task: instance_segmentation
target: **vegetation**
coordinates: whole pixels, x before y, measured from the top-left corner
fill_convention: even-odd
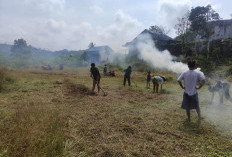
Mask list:
[[[155,26],[150,26],[149,30],[152,32],[159,33],[157,34],[162,34],[166,35],[169,34],[170,30],[167,30],[165,27],[161,26],[153,25]]]
[[[106,77],[101,79],[101,85],[108,94],[105,98],[102,93],[95,95],[89,95],[88,92],[91,88],[92,82],[88,72],[89,68],[80,68],[74,71],[49,71],[51,72],[12,70],[7,73],[16,79],[16,81],[6,85],[8,90],[0,94],[0,156],[100,156],[210,156],[232,156],[231,125],[227,125],[229,130],[221,130],[217,124],[211,123],[207,116],[200,126],[197,124],[197,115],[193,113],[193,122],[189,123],[185,122],[186,115],[184,111],[180,109],[180,105],[182,97],[182,91],[176,82],[176,75],[168,73],[162,73],[170,79],[164,85],[161,94],[152,94],[152,88],[145,88],[146,80],[146,74],[134,71],[132,79],[132,87],[122,87],[122,80],[123,74],[120,70],[116,70],[116,77],[112,78]],[[207,92],[207,87],[204,87],[199,94],[203,113],[207,110],[210,96],[201,96]]]

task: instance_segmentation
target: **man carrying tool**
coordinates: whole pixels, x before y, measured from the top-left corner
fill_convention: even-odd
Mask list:
[[[124,77],[124,81],[123,85],[125,86],[126,84],[126,80],[128,80],[128,84],[130,87],[130,84],[131,86],[130,77],[132,70],[131,66],[127,66],[129,67],[123,71],[125,71]]]
[[[154,76],[153,80],[152,78],[153,86],[153,93],[156,93],[154,92],[158,93],[159,87],[159,82],[161,82],[161,90],[162,88],[163,82],[167,80],[166,79],[164,76]]]
[[[187,121],[189,122],[191,121],[190,116],[190,110],[192,109],[196,109],[198,116],[198,122],[200,123],[202,118],[200,112],[199,102],[198,97],[197,89],[199,89],[204,85],[205,81],[205,80],[204,76],[200,73],[194,70],[195,68],[195,61],[190,61],[189,60],[188,65],[189,70],[182,73],[177,80],[181,88],[185,90],[184,91],[182,105],[181,107],[186,110],[187,116],[188,117]],[[183,87],[182,81],[184,81],[184,85]],[[199,87],[197,87],[198,81],[199,83]]]
[[[89,76],[93,78],[93,84],[92,91],[94,94],[95,87],[97,83],[98,90],[98,94],[99,93],[101,88],[100,87],[100,78],[101,78],[98,68],[95,67],[95,63],[91,63],[91,68],[90,69],[91,75]]]
[[[207,89],[212,93],[211,104],[213,104],[214,94],[214,92],[218,92],[219,94],[220,99],[219,102],[221,106],[223,103],[223,98],[225,95],[225,98],[231,102],[232,102],[232,99],[229,92],[230,87],[229,83],[225,82],[220,80],[221,81],[219,81],[214,85],[212,85]]]

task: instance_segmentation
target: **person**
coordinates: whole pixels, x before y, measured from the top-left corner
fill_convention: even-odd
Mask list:
[[[154,92],[158,93],[159,87],[159,82],[161,82],[161,88],[162,90],[163,82],[167,80],[166,79],[164,76],[154,76],[153,81],[152,79],[153,85],[153,93],[156,93]]]
[[[225,98],[231,102],[232,102],[232,99],[229,92],[230,87],[229,83],[225,82],[221,80],[219,81],[214,85],[209,86],[208,90],[212,93],[211,102],[211,104],[213,104],[214,94],[214,92],[218,92],[219,94],[219,104],[222,105],[223,103],[223,98],[225,95]]]
[[[93,78],[93,84],[92,91],[94,94],[95,87],[97,83],[98,91],[99,94],[100,90],[100,79],[101,77],[99,71],[97,67],[95,67],[95,63],[91,63],[91,68],[90,69],[91,75],[89,76]]]
[[[149,72],[148,70],[147,77],[147,85],[146,86],[147,88],[150,87],[151,74],[150,70]]]
[[[200,73],[194,70],[195,68],[195,61],[188,61],[188,66],[189,70],[184,72],[179,76],[177,80],[181,88],[185,90],[184,91],[182,105],[181,107],[186,110],[187,116],[188,117],[187,120],[189,122],[191,121],[190,116],[190,110],[195,108],[198,115],[198,122],[200,123],[202,118],[200,112],[199,102],[197,89],[199,89],[204,85],[205,81],[205,77]],[[184,81],[184,85],[183,87],[182,81]],[[199,83],[199,85],[197,88],[197,84]]]
[[[103,71],[104,75],[107,75],[107,65],[105,63]]]
[[[115,72],[114,71],[110,71],[109,74],[110,76],[115,77]]]
[[[130,81],[130,77],[132,70],[131,66],[128,66],[128,68],[124,70],[125,74],[124,75],[124,81],[123,85],[125,86],[126,84],[126,80],[128,80],[128,85],[130,86],[131,85]]]

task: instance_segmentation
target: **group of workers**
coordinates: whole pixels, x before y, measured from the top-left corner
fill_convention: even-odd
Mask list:
[[[96,84],[98,87],[98,92],[100,92],[100,80],[101,76],[99,71],[97,67],[96,68],[95,63],[92,63],[91,66],[90,73],[91,71],[91,76],[93,79],[93,85],[92,92],[94,92]],[[159,81],[161,84],[161,88],[162,90],[163,82],[167,80],[166,79],[164,76],[154,76],[152,80],[153,86],[153,93],[158,93],[159,89]],[[123,83],[124,87],[126,85],[126,81],[128,81],[128,85],[131,86],[131,79],[132,67],[130,66],[128,66],[128,68],[124,70],[125,74],[124,75],[124,79]],[[104,76],[115,76],[115,75],[114,71],[107,72],[107,65],[104,65],[103,72]],[[150,87],[151,76],[151,72],[149,71],[147,75],[147,86],[145,87]]]
[[[184,89],[183,99],[182,103],[181,108],[185,109],[187,114],[187,121],[190,121],[190,110],[195,108],[198,115],[198,119],[200,123],[202,118],[201,116],[199,104],[198,94],[197,90],[202,88],[201,87],[205,84],[205,77],[199,72],[195,71],[195,61],[188,61],[188,68],[190,69],[184,72],[179,76],[177,80],[181,88]],[[211,86],[207,89],[212,93],[211,104],[213,101],[215,92],[218,92],[220,97],[220,104],[224,103],[223,102],[223,98],[225,95],[225,98],[232,102],[232,98],[230,97],[229,90],[230,86],[228,82],[219,81],[214,85]],[[163,82],[167,79],[163,76],[155,76],[152,78],[150,70],[147,74],[147,82],[146,87],[150,87],[150,82],[152,79],[153,87],[153,93],[157,92],[158,94],[159,86],[159,81],[161,84],[161,88],[162,90]],[[98,68],[96,68],[94,62],[93,64],[92,62],[90,72],[91,70],[91,76],[93,79],[93,86],[92,91],[93,93],[96,85],[97,83],[98,88],[98,92],[100,92],[100,79],[101,77]],[[123,83],[124,87],[126,85],[126,81],[128,81],[128,85],[131,86],[131,79],[130,81],[132,70],[131,66],[128,66],[128,68],[124,70],[125,74],[124,75],[124,79]],[[105,65],[103,73],[106,74],[107,70]]]

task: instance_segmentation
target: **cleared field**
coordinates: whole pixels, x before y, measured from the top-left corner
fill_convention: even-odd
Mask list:
[[[101,81],[101,85],[108,95],[103,97],[103,93],[94,95],[89,93],[92,83],[87,68],[80,69],[60,72],[58,71],[47,72],[39,71],[31,71],[7,70],[10,79],[4,91],[0,93],[0,156],[90,156],[202,156],[232,156],[231,124],[229,119],[221,127],[219,124],[221,119],[217,117],[218,122],[212,118],[216,113],[217,107],[211,108],[208,104],[209,97],[206,86],[200,92],[199,97],[201,102],[202,112],[205,118],[202,123],[198,125],[196,112],[192,110],[192,123],[185,122],[186,116],[184,110],[180,109],[180,105],[182,100],[182,91],[178,86],[175,74],[165,74],[170,80],[164,84],[164,89],[161,94],[153,94],[151,89],[145,88],[146,82],[146,75],[142,73],[132,73],[132,87],[122,87],[123,80],[122,73],[116,71],[117,77],[113,78],[107,77],[102,77]],[[230,118],[231,104],[226,103],[224,109],[224,119]]]

